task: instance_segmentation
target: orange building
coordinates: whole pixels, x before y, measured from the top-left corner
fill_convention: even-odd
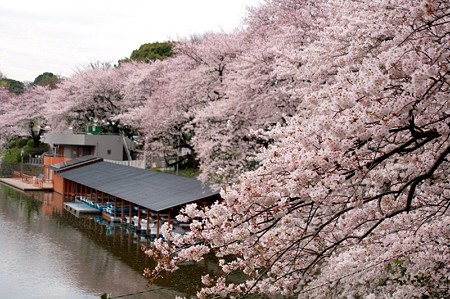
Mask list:
[[[62,179],[54,176],[54,170],[48,168],[52,165],[65,162],[71,160],[71,158],[63,157],[44,156],[44,159],[43,164],[44,170],[43,172],[44,176],[42,179],[42,183],[45,184],[52,184],[54,190],[55,184],[58,185],[59,190],[61,188],[59,187],[62,183]],[[61,193],[63,192],[58,192]]]

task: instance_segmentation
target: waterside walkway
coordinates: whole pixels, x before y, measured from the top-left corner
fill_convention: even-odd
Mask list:
[[[0,182],[24,191],[52,191],[53,189],[53,184],[49,183],[43,183],[42,186],[37,186],[33,184],[31,184],[25,181],[23,181],[19,178],[0,178]]]

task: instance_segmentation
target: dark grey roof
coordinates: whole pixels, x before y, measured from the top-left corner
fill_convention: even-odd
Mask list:
[[[60,172],[57,175],[69,180],[76,182],[136,204],[154,211],[159,211],[214,196],[218,196],[218,192],[214,192],[209,186],[203,184],[196,179],[131,167],[105,162],[98,162],[80,167]]]
[[[62,162],[48,166],[48,168],[53,170],[60,171],[66,170],[83,165],[95,162],[102,161],[103,161],[103,159],[96,156],[89,155],[81,157],[72,159],[68,161]]]

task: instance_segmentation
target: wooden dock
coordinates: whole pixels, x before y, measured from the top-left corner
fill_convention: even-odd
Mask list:
[[[68,202],[64,203],[64,209],[68,211],[74,215],[78,217],[88,216],[93,215],[101,215],[102,212],[98,209],[88,206],[88,205],[81,202]]]
[[[23,181],[19,178],[0,178],[0,182],[8,185],[21,190],[24,191],[53,191],[53,185],[51,184],[44,184],[42,187],[31,184],[26,181]]]

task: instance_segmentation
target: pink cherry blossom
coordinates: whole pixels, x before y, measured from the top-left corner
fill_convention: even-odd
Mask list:
[[[255,170],[243,173],[236,184],[222,189],[223,201],[206,208],[186,207],[181,213],[193,220],[190,232],[170,244],[155,243],[152,256],[161,255],[160,247],[165,249],[157,269],[171,270],[179,263],[199,259],[198,253],[214,253],[219,259],[224,276],[204,276],[205,287],[197,294],[199,298],[227,297],[234,298],[254,293],[295,295],[301,298],[360,297],[377,298],[440,298],[448,296],[450,264],[449,164],[450,141],[449,116],[449,5],[444,1],[304,1],[268,0],[249,17],[249,32],[260,33],[266,40],[265,48],[258,44],[264,50],[274,46],[272,41],[288,44],[292,37],[292,50],[273,58],[279,62],[271,67],[273,74],[289,78],[285,88],[296,107],[285,121],[271,127],[259,125],[258,137],[269,142],[267,147],[254,152],[259,165]],[[247,278],[241,283],[229,281],[226,275],[234,271],[241,271]],[[254,97],[263,85],[250,83],[249,89]],[[227,107],[224,99],[215,115]],[[299,15],[315,21],[302,23]],[[209,104],[210,119],[214,114],[213,104]],[[231,100],[232,90],[227,89],[227,95]],[[168,259],[176,264],[165,266]],[[241,82],[251,79],[247,74]]]

